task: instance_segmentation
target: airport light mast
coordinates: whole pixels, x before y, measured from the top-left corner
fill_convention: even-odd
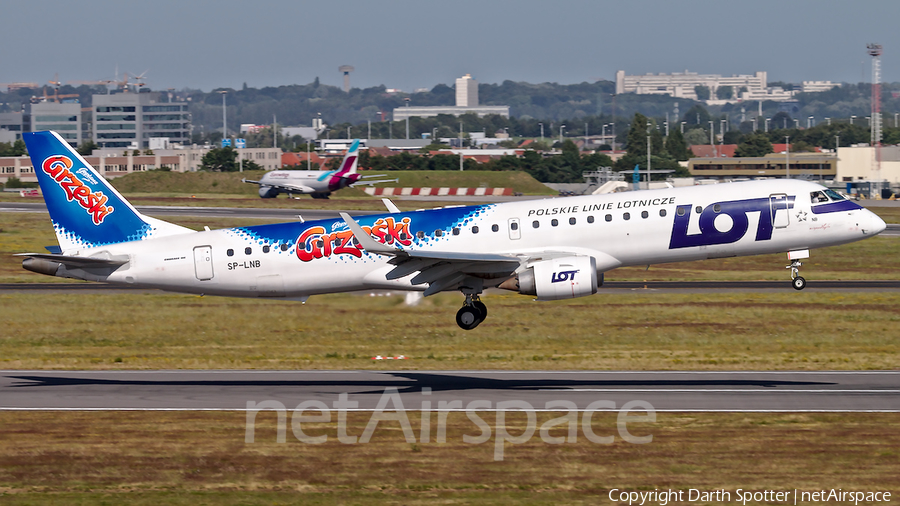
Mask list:
[[[868,53],[872,58],[872,83],[871,106],[871,145],[875,148],[873,163],[874,178],[876,181],[876,198],[880,198],[881,178],[881,152],[882,130],[881,105],[881,94],[880,85],[881,81],[880,64],[880,59],[882,52],[882,45],[878,44],[867,44]]]

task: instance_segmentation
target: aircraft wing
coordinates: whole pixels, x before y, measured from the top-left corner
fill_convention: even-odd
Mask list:
[[[263,183],[256,181],[245,179],[240,180],[245,183],[251,183],[259,185],[263,185],[281,190],[288,193],[302,193],[304,194],[315,193],[319,190],[304,185],[284,184],[279,184]]]
[[[497,278],[511,276],[527,259],[516,256],[486,253],[418,251],[407,251],[391,247],[376,241],[357,223],[346,213],[340,213],[362,247],[369,252],[394,257],[388,262],[396,267],[385,275],[388,280],[398,279],[419,272],[411,280],[412,285],[429,284],[423,295],[428,296],[453,286],[469,276]]]
[[[372,181],[368,180],[363,181],[363,180],[358,181],[350,185],[352,187],[356,186],[369,185],[373,185],[381,183],[387,183],[391,182],[396,183],[400,180],[398,179],[391,180],[376,180]]]

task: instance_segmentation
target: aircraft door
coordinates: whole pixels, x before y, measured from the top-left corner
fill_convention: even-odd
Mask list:
[[[212,279],[214,275],[212,261],[211,246],[200,246],[194,248],[194,254],[195,274],[198,280],[207,280]]]
[[[509,235],[510,239],[514,240],[518,240],[521,236],[520,223],[518,218],[510,218],[508,221],[508,225]]]
[[[769,198],[771,218],[774,228],[786,228],[789,224],[788,198],[786,194],[771,194]]]

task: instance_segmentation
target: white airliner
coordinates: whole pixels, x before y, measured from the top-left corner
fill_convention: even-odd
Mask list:
[[[879,234],[886,226],[879,217],[837,193],[810,182],[795,180],[766,180],[703,186],[400,212],[388,201],[390,213],[353,218],[342,212],[342,218],[202,231],[194,231],[140,214],[72,148],[54,132],[23,133],[57,235],[59,249],[48,254],[25,253],[24,268],[41,274],[197,294],[306,300],[310,295],[376,289],[423,291],[426,296],[443,291],[460,291],[466,298],[455,318],[462,329],[474,329],[488,314],[479,296],[485,288],[500,287],[548,301],[596,294],[605,272],[618,267],[783,252],[788,252],[793,288],[802,289],[807,283],[799,274],[800,260],[808,257],[810,249],[858,241]]]
[[[242,179],[242,182],[255,184],[259,185],[259,194],[261,198],[276,198],[279,193],[287,193],[290,197],[294,194],[308,194],[315,198],[327,198],[333,192],[349,186],[370,185],[386,182],[394,182],[398,179],[388,180],[371,180],[371,178],[384,177],[384,174],[374,175],[361,175],[357,170],[358,166],[359,140],[354,140],[338,169],[334,171],[278,170],[268,172],[258,181]]]

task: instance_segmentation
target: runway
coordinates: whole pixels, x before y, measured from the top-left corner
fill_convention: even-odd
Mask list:
[[[369,411],[376,408],[386,389],[393,388],[399,393],[403,409],[418,411],[427,400],[433,410],[462,410],[473,401],[483,401],[479,410],[495,410],[499,401],[523,401],[542,411],[550,401],[569,401],[582,410],[597,401],[613,401],[616,409],[633,400],[649,402],[656,411],[698,412],[900,412],[900,371],[828,372],[725,372],[519,371],[113,371],[6,371],[0,371],[0,410],[246,410],[249,402],[275,401],[291,410],[303,401],[318,400],[330,407],[346,393],[347,410]]]

